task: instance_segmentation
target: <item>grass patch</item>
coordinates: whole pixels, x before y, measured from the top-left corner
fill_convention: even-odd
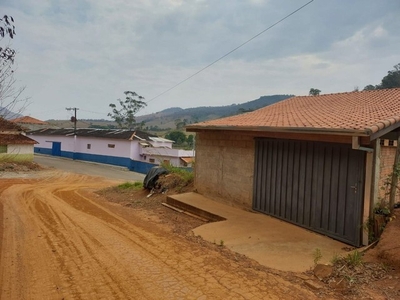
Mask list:
[[[138,190],[143,189],[143,183],[141,182],[126,182],[117,186],[118,189],[125,190]]]
[[[360,252],[356,250],[347,255],[347,257],[345,258],[349,266],[355,267],[361,265],[362,265],[362,253],[360,253]]]

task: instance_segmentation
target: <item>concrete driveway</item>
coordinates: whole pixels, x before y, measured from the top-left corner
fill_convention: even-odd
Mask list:
[[[234,251],[245,255],[255,260],[261,264],[279,270],[301,272],[308,270],[314,266],[315,254],[318,248],[322,256],[320,263],[329,263],[335,255],[345,254],[349,249],[349,245],[343,243],[269,216],[259,213],[246,211],[216,202],[196,193],[187,193],[172,196],[168,196],[167,203],[196,214],[206,214],[210,213],[215,216],[219,216],[227,220],[205,224],[193,230],[195,234],[210,242],[223,245]]]
[[[35,154],[34,157],[34,162],[44,166],[59,169],[64,171],[77,173],[94,176],[99,176],[106,177],[112,179],[131,181],[143,181],[145,175],[138,173],[130,171],[126,167],[121,167],[104,164],[95,163],[83,161],[45,155]]]

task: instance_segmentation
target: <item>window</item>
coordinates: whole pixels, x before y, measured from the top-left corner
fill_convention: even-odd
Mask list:
[[[150,163],[154,163],[155,161],[155,159],[151,158],[149,160]]]
[[[389,146],[394,146],[394,140],[389,140]]]
[[[87,149],[91,149],[91,144],[87,144]]]
[[[7,153],[7,145],[0,145],[0,153]]]
[[[108,148],[115,148],[115,144],[108,144]]]

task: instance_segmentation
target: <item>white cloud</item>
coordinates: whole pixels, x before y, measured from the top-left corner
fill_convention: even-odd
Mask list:
[[[65,106],[76,106],[81,108],[81,118],[105,118],[109,103],[123,96],[124,90],[134,90],[149,100],[191,75],[292,11],[301,5],[290,0],[274,1],[251,0],[247,1],[233,0],[229,2],[221,1],[142,0],[138,1],[116,0],[59,1],[5,0],[0,8],[16,18],[17,35],[13,44],[19,52],[17,57],[18,67],[17,76],[21,84],[25,84],[33,102],[26,113],[42,119],[66,117]],[[203,72],[162,96],[150,102],[146,112],[152,112],[173,106],[190,107],[202,105],[223,105],[248,101],[263,95],[280,93],[307,94],[311,87],[319,88],[323,92],[336,92],[352,90],[355,85],[377,84],[390,68],[400,61],[400,33],[396,30],[400,25],[399,17],[400,7],[398,0],[387,0],[386,5],[381,5],[372,0],[357,0],[340,4],[317,1]],[[84,111],[104,112],[104,115],[92,114]]]

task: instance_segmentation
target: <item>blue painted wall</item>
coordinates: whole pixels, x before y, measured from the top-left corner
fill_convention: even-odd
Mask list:
[[[119,166],[126,167],[131,171],[140,173],[145,174],[153,167],[158,165],[139,161],[132,160],[129,158],[110,156],[90,154],[80,153],[75,153],[68,151],[61,151],[61,157],[64,157],[72,159],[101,163]],[[33,152],[48,155],[52,155],[52,149],[35,147]]]
[[[140,173],[144,174],[148,174],[147,173],[152,167],[157,166],[156,164],[146,163],[148,162],[143,162],[132,160],[130,160],[130,165],[129,170]]]

